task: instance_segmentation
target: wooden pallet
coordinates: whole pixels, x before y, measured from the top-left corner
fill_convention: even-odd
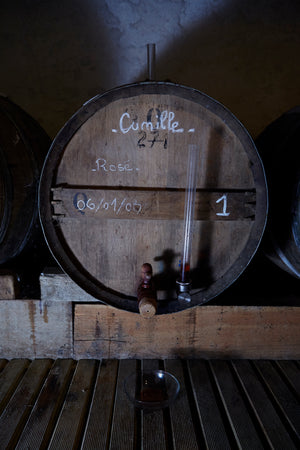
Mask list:
[[[100,360],[42,359],[31,360],[17,359],[9,361],[0,359],[0,447],[4,449],[29,449],[46,448],[58,450],[71,448],[94,449],[170,449],[185,450],[201,448],[229,449],[236,448],[279,448],[290,449],[299,448],[300,438],[299,398],[300,394],[300,365],[298,361],[240,360]],[[150,413],[133,408],[124,391],[124,379],[140,366],[144,369],[162,368],[172,373],[180,381],[180,392],[174,403],[168,408]]]

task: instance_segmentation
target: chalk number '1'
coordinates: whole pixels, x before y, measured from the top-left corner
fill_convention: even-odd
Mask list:
[[[223,201],[223,209],[221,213],[216,213],[216,215],[221,216],[229,216],[230,214],[231,213],[227,212],[227,194],[225,194],[217,200],[216,199],[216,203],[219,203]]]

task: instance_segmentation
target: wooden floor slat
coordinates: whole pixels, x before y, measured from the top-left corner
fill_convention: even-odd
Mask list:
[[[183,362],[180,360],[165,360],[165,370],[175,376],[179,382],[180,386],[180,390],[176,401],[170,405],[171,430],[173,438],[172,443],[176,449],[184,448],[186,450],[192,450],[197,448],[197,432],[194,426],[193,416],[195,413],[194,404],[190,405],[189,399],[190,389],[190,382],[186,387],[184,371],[187,372],[183,366]]]
[[[248,410],[243,397],[232,375],[228,362],[224,361],[211,361],[210,364],[213,374],[216,383],[229,421],[236,439],[238,447],[245,449],[263,449],[264,447],[259,435]]]
[[[261,433],[264,434],[264,438],[267,445],[274,448],[278,447],[291,449],[296,448],[290,436],[285,427],[282,423],[262,384],[255,374],[254,370],[248,361],[236,361],[232,364],[249,403],[249,407],[255,417],[256,422],[260,428]]]
[[[114,406],[115,393],[118,374],[118,360],[108,360],[106,361],[102,361],[98,369],[96,384],[89,416],[85,433],[82,445],[82,450],[107,448],[109,441],[111,424]]]
[[[299,369],[296,363],[297,362],[285,360],[279,360],[281,361],[276,361],[276,364],[280,371],[282,376],[285,378],[291,387],[300,402],[300,382]]]
[[[26,424],[16,447],[19,450],[47,448],[49,442],[67,390],[73,371],[74,361],[68,359],[66,360],[58,359],[54,364],[49,373],[35,405]]]
[[[131,449],[158,450],[232,449],[282,448],[292,450],[300,447],[300,399],[299,384],[300,366],[298,361],[240,360],[99,360],[36,359],[32,361],[25,359],[15,360],[1,360],[2,370],[0,374],[0,449],[43,449],[124,450]],[[124,387],[124,380],[139,368],[146,370],[159,368],[167,370],[177,378],[180,384],[180,393],[171,407],[152,412],[136,409],[127,397]]]
[[[263,380],[271,398],[278,412],[281,416],[281,420],[286,423],[291,434],[295,441],[297,441],[299,448],[300,446],[300,407],[299,402],[292,392],[287,384],[283,382],[283,380],[271,361],[259,361],[255,361],[255,365],[260,375]]]
[[[158,410],[151,413],[146,411],[142,411],[142,431],[141,436],[142,448],[146,450],[153,448],[156,448],[157,450],[166,449],[166,438],[164,424],[164,416],[162,410]],[[157,370],[161,368],[158,360],[142,360],[142,370],[145,371]]]
[[[220,399],[216,392],[212,383],[206,361],[200,360],[192,360],[188,362],[192,385],[198,412],[200,422],[199,423],[204,440],[203,444],[208,448],[221,448],[230,450],[232,448],[231,443],[233,439],[231,430],[227,431],[226,428],[226,422],[222,408],[220,408]]]
[[[32,361],[7,405],[4,410],[0,418],[0,442],[2,448],[15,448],[15,446],[32,409],[47,374],[52,364],[52,361],[48,359],[42,360],[36,360]]]
[[[97,363],[95,360],[80,360],[77,365],[72,381],[55,428],[52,438],[50,442],[49,449],[57,450],[60,449],[73,449],[80,442],[83,432],[87,415],[88,414],[89,402],[93,391],[94,385],[93,386],[96,371]]]
[[[0,375],[0,414],[1,414],[10,397],[11,397],[21,378],[22,378],[30,363],[30,361],[26,359],[16,360],[12,360],[6,364],[2,371]]]
[[[118,379],[116,389],[114,408],[109,449],[111,450],[128,449],[132,449],[135,439],[135,415],[134,408],[132,408],[126,395],[124,389],[124,381],[130,374],[136,370],[136,360],[120,360],[119,365]]]

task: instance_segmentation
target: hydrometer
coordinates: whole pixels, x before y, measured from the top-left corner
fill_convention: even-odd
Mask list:
[[[191,252],[192,248],[193,230],[195,206],[195,202],[197,181],[199,146],[191,144],[188,147],[187,183],[185,193],[185,204],[183,228],[184,233],[184,237],[182,257],[180,269],[180,277],[177,283],[179,287],[178,299],[187,301],[191,301],[190,288],[191,290],[190,268]]]

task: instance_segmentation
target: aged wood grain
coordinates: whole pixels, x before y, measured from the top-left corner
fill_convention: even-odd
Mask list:
[[[209,448],[215,449],[258,448],[272,448],[297,449],[300,443],[299,396],[296,375],[299,379],[299,361],[275,360],[205,360],[201,359],[183,360],[178,359],[168,360],[149,359],[145,360],[93,360],[75,361],[62,359],[57,361],[45,360],[23,360],[7,361],[0,377],[1,382],[7,383],[11,373],[11,395],[5,396],[2,415],[0,412],[0,447],[7,449],[76,449],[140,449],[157,450]],[[124,379],[141,367],[145,369],[164,368],[177,377],[181,386],[180,393],[169,408],[151,413],[135,409],[125,394]]]
[[[274,403],[278,414],[280,414],[287,424],[287,428],[292,438],[296,441],[300,442],[300,425],[299,404],[299,400],[289,388],[289,386],[281,381],[282,379],[280,375],[275,368],[271,361],[256,361],[255,366],[268,392]]]
[[[65,447],[67,441],[68,443],[68,448],[72,448],[79,443],[84,430],[88,410],[93,390],[95,378],[97,362],[94,360],[81,360],[78,364],[71,384],[62,407],[59,417],[48,448],[54,450]]]
[[[239,448],[258,449],[263,449],[264,447],[246,404],[240,393],[237,385],[234,380],[228,364],[224,361],[211,361],[209,364],[211,369],[213,378],[220,396],[225,413]]]
[[[228,424],[224,418],[224,412],[220,406],[220,400],[217,395],[216,387],[210,374],[208,362],[201,360],[191,360],[187,362],[193,396],[193,400],[197,412],[196,419],[198,422],[196,429],[198,433],[198,442],[202,443],[203,448],[214,448],[231,449],[233,440],[232,431]]]
[[[170,433],[172,437],[173,444],[175,449],[179,449],[183,448],[186,450],[192,450],[197,448],[197,442],[201,442],[199,435],[199,428],[198,430],[199,423],[197,420],[197,415],[193,407],[194,405],[189,393],[190,386],[187,380],[187,373],[185,377],[183,366],[181,360],[165,360],[165,370],[175,376],[180,385],[180,389],[177,399],[169,406],[170,414]]]
[[[72,333],[73,329],[72,320],[72,302],[58,302],[49,300],[45,301],[29,299],[5,300],[0,300],[0,355],[7,358],[24,357],[32,358],[37,357],[48,357],[52,358],[61,357],[73,357],[73,348]]]
[[[156,448],[160,450],[163,450],[167,448],[166,440],[167,440],[165,429],[165,419],[164,411],[160,409],[152,412],[145,410],[142,411],[141,441],[141,445],[145,450],[149,450],[152,448]],[[149,371],[156,370],[161,368],[158,360],[150,359],[142,361],[141,369],[145,371]]]
[[[53,216],[62,223],[64,218],[76,218],[80,220],[83,214],[87,217],[96,221],[100,218],[136,220],[140,219],[155,220],[183,220],[184,214],[185,191],[181,189],[164,190],[152,189],[145,190],[136,188],[129,190],[109,188],[84,189],[84,194],[78,194],[80,187],[61,187],[53,189]],[[195,201],[195,220],[254,220],[256,197],[253,191],[231,192],[226,193],[227,208],[232,212],[227,215],[216,215],[222,212],[217,202],[222,196],[221,192],[197,191]],[[122,201],[126,197],[126,203],[121,207]],[[74,206],[74,196],[76,201]]]
[[[18,282],[17,277],[15,274],[9,273],[1,273],[1,270],[0,273],[0,299],[7,299],[5,300],[14,299],[19,295],[19,286]]]
[[[245,358],[298,359],[300,354],[299,307],[249,307],[227,306],[203,306],[173,314],[158,316],[146,320],[136,314],[102,305],[77,304],[75,308],[74,327],[74,349],[76,357],[81,357],[86,355],[90,357],[123,358],[133,357],[142,358],[192,358],[196,357],[215,358],[223,357],[236,359]]]
[[[92,399],[92,403],[82,444],[82,449],[88,450],[94,448],[99,448],[100,449],[108,447],[111,435],[111,426],[115,403],[115,396],[118,373],[119,362],[116,360],[103,360],[100,364],[98,370],[94,393]]]
[[[26,359],[20,360],[12,360],[6,364],[0,375],[0,415],[4,408],[4,406],[12,395],[16,387],[20,381],[30,363],[30,361]]]
[[[109,448],[112,450],[117,450],[121,448],[125,450],[134,448],[135,436],[136,431],[135,426],[135,413],[133,405],[130,402],[125,393],[124,386],[124,381],[130,374],[136,370],[136,362],[133,360],[123,360],[119,362],[118,378],[116,388],[116,392],[114,400],[114,412],[111,424],[111,431],[110,444]]]
[[[19,439],[16,449],[20,450],[23,449],[46,448],[50,440],[68,388],[73,372],[75,366],[74,361],[67,359],[57,359],[53,365],[40,392],[37,400],[26,424]]]
[[[23,377],[14,394],[5,408],[0,418],[0,440],[2,448],[14,448],[32,409],[47,374],[52,364],[52,361],[48,359],[33,360]]]
[[[233,361],[232,364],[234,370],[238,378],[238,381],[244,392],[250,408],[252,408],[253,416],[257,426],[260,430],[261,436],[264,440],[266,444],[274,448],[277,446],[280,448],[295,448],[292,439],[278,416],[274,407],[262,385],[249,361]],[[291,366],[291,362],[288,362],[287,366]]]

